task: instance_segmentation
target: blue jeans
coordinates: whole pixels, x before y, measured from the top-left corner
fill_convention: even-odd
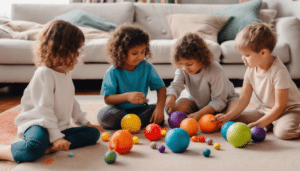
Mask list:
[[[46,150],[51,144],[49,140],[49,135],[48,130],[40,126],[34,125],[27,129],[24,133],[24,137],[23,141],[17,142],[11,145],[11,151],[14,159],[16,163],[34,161],[38,159],[44,155]],[[99,140],[100,135],[99,131],[95,128],[83,126],[81,127],[76,127],[67,129],[61,132],[66,135],[64,137],[67,141],[71,142],[70,149],[74,149],[94,144]]]

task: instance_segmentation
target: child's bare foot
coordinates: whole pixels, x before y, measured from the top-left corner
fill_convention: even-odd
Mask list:
[[[46,150],[45,154],[48,154],[56,152],[56,150],[53,150],[52,147],[54,146],[50,145]]]

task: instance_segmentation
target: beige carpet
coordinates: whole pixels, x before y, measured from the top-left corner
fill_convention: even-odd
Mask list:
[[[203,134],[200,130],[196,136],[204,135],[207,139],[209,137],[221,144],[221,150],[215,150],[213,147],[203,143],[190,142],[188,149],[183,153],[177,154],[166,148],[165,153],[160,153],[156,150],[150,149],[150,141],[145,138],[142,129],[139,133],[134,135],[140,137],[140,144],[134,145],[129,154],[123,155],[117,154],[117,162],[113,165],[109,165],[104,162],[103,157],[108,148],[108,142],[104,142],[100,139],[97,144],[89,147],[71,150],[68,152],[59,152],[44,156],[35,162],[16,164],[9,162],[0,162],[0,166],[3,165],[7,166],[5,170],[22,171],[70,170],[115,170],[113,171],[126,170],[132,171],[143,170],[149,171],[158,170],[187,170],[192,171],[200,170],[213,171],[217,170],[234,171],[242,170],[259,171],[282,171],[284,170],[295,171],[300,169],[300,139],[290,140],[286,141],[277,139],[272,132],[268,132],[265,141],[257,144],[251,142],[247,148],[235,148],[221,136],[220,132],[208,134]],[[83,109],[88,112],[88,117],[93,123],[97,123],[96,116],[99,109],[104,106],[103,97],[95,96],[76,96]],[[202,155],[202,151],[206,148],[211,149],[211,155],[208,159]],[[151,92],[148,96],[150,103],[155,102],[156,92]],[[52,164],[46,165],[43,163],[49,159],[55,160]],[[156,142],[159,145],[166,145],[163,138]],[[69,152],[73,153],[75,157],[68,157]],[[111,136],[114,131],[108,131]],[[254,108],[253,104],[248,109]]]

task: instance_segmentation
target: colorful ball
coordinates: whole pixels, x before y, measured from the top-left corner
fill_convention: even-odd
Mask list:
[[[129,131],[127,130],[118,130],[113,134],[111,139],[109,143],[109,149],[118,152],[120,154],[124,154],[128,153],[131,149],[133,145],[133,138]]]
[[[229,122],[224,123],[222,127],[221,128],[221,134],[226,141],[227,139],[227,131],[230,126],[236,122],[231,121],[227,121]]]
[[[109,134],[108,133],[104,133],[101,135],[101,139],[104,141],[108,141],[109,139]]]
[[[205,142],[206,141],[204,136],[199,136],[199,142]]]
[[[208,138],[206,142],[208,145],[212,145],[213,141],[213,139],[209,138]]]
[[[215,143],[214,146],[215,149],[218,150],[222,147],[221,146],[219,143]]]
[[[195,119],[191,118],[185,118],[180,124],[180,128],[181,128],[188,132],[189,135],[191,136],[195,135],[198,131],[199,127],[198,123]]]
[[[263,142],[266,136],[266,132],[262,127],[258,126],[255,126],[250,129],[251,133],[252,140],[255,142]]]
[[[69,157],[73,157],[74,156],[73,153],[69,153]]]
[[[203,155],[206,157],[209,157],[211,153],[212,152],[208,149],[204,149],[203,151]]]
[[[190,138],[188,133],[184,130],[181,128],[175,128],[169,131],[168,132],[165,139],[166,144],[171,150],[172,151],[176,153],[181,153],[185,151],[188,147],[190,142]]]
[[[227,133],[227,138],[230,143],[236,147],[242,147],[248,144],[251,140],[251,133],[250,128],[244,123],[238,122],[233,124],[228,128]]]
[[[169,116],[168,121],[170,128],[179,128],[180,126],[181,121],[185,119],[186,117],[187,119],[187,115],[184,112],[180,111],[176,111],[174,112]]]
[[[106,152],[104,156],[104,161],[108,164],[114,164],[116,162],[116,158],[117,156],[115,152],[111,150],[110,150]]]
[[[164,138],[167,132],[166,130],[161,130],[161,134]]]
[[[137,115],[133,114],[128,114],[124,116],[121,121],[121,125],[122,129],[127,130],[128,130],[132,133],[135,133],[139,131],[141,127],[141,121],[139,117]]]
[[[145,135],[148,140],[153,141],[159,140],[161,137],[161,129],[159,125],[157,124],[152,123],[152,124],[147,125],[144,132]]]
[[[134,136],[133,139],[134,144],[138,144],[139,140],[140,139],[136,136]]]
[[[151,141],[150,146],[152,149],[156,149],[157,147],[157,143],[156,142],[152,142]]]
[[[200,141],[199,140],[197,136],[192,136],[191,139],[191,141],[196,142]]]
[[[215,116],[211,114],[206,114],[204,115],[200,118],[200,119],[198,123],[199,123],[199,126],[203,133],[204,132],[208,132],[206,133],[213,132],[218,126],[218,124],[217,123],[212,121],[214,118],[215,120]]]
[[[160,145],[158,148],[158,150],[160,153],[164,153],[165,149],[165,146],[164,145]]]

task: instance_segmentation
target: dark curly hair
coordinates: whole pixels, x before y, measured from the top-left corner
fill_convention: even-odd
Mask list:
[[[55,70],[60,71],[67,72],[73,69],[76,64],[78,63],[79,49],[83,46],[85,39],[83,32],[79,28],[72,24],[66,21],[60,20],[55,20],[46,24],[45,28],[40,32],[35,43],[33,47],[33,52],[35,56],[34,61],[36,66],[46,66]]]
[[[150,50],[150,38],[147,32],[146,32],[138,26],[126,23],[121,25],[112,33],[112,35],[106,45],[105,50],[109,62],[113,64],[116,68],[121,68],[125,64],[125,60],[127,59],[129,49],[130,49],[138,45],[146,44],[145,56],[145,60],[150,59],[152,58],[152,54]]]
[[[180,65],[178,63],[180,59],[180,58],[189,59],[194,59],[202,63],[203,68],[205,68],[211,65],[213,61],[214,57],[212,53],[208,48],[206,43],[205,42],[198,34],[194,33],[187,33],[180,39],[175,44],[172,49],[172,54],[171,56],[173,65],[177,68],[180,68]]]

